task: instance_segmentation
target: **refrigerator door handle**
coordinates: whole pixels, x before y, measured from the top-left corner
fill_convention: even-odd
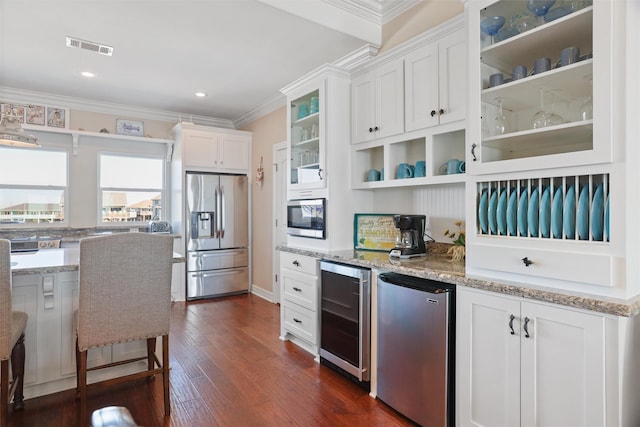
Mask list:
[[[226,199],[224,191],[224,186],[221,185],[221,191],[220,189],[221,199],[221,206],[219,210],[219,211],[221,218],[221,227],[220,236],[223,240],[224,236],[226,227],[226,202],[225,204]]]
[[[220,187],[216,186],[215,191],[215,204],[216,214],[215,212],[216,217],[215,226],[216,228],[215,237],[218,238],[220,237],[220,203],[219,198],[220,200],[219,188]]]

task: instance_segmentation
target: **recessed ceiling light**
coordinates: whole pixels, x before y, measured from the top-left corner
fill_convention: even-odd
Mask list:
[[[196,91],[195,96],[200,97],[206,97],[207,95],[206,93],[202,92],[197,92]]]
[[[82,72],[81,71],[81,75],[88,78],[92,78],[96,75],[94,73],[86,71]]]

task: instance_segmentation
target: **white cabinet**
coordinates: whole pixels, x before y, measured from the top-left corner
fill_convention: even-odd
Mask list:
[[[175,150],[183,150],[177,155],[182,157],[184,170],[225,171],[245,173],[249,170],[250,148],[251,138],[250,133],[181,123],[174,128],[174,132],[179,140]]]
[[[292,341],[317,357],[319,350],[319,274],[318,259],[311,257],[291,253],[281,252],[280,259],[281,293],[283,300],[281,307],[281,328],[280,339]]]
[[[406,55],[404,59],[405,87],[405,106],[404,111],[406,132],[442,124],[454,122],[465,118],[466,104],[466,86],[467,74],[466,59],[467,55],[464,29],[459,29],[437,41],[416,50]]]
[[[352,143],[359,143],[402,133],[404,129],[404,93],[403,62],[401,58],[379,66],[374,70],[352,80],[351,99]]]
[[[74,313],[78,306],[78,294],[79,284],[77,271],[23,275],[15,275],[12,279],[12,303],[15,310],[25,311],[28,315],[27,328],[25,334],[25,397],[30,398],[61,391],[74,387],[76,370],[75,357],[76,339]],[[146,341],[135,341],[126,343],[89,350],[88,361],[90,366],[121,360],[125,356],[144,356],[146,352]],[[91,373],[90,378],[108,378],[109,372]]]
[[[290,95],[289,103],[288,132],[289,153],[288,186],[291,190],[304,190],[322,188],[326,187],[326,105],[326,80],[320,80],[311,83]]]
[[[459,286],[457,296],[457,418],[459,426],[492,426],[496,427],[533,426],[605,426],[605,405],[607,394],[605,383],[605,319],[602,315],[478,291],[468,290]]]
[[[493,16],[506,17],[505,28],[509,27],[511,20],[527,12],[526,1],[488,1],[467,2],[469,32],[469,149],[474,160],[467,170],[476,174],[540,169],[611,162],[613,158],[612,96],[615,92],[613,35],[614,26],[613,1],[595,1],[592,5],[549,22],[540,18],[534,28],[503,40],[494,39],[480,32],[480,22]],[[580,54],[578,62],[560,66],[561,51],[568,47],[578,47]],[[552,66],[548,71],[533,73],[534,61],[548,57]],[[522,78],[513,78],[513,68],[524,65],[528,73]],[[502,73],[504,84],[490,85],[490,76]],[[498,116],[503,116],[507,129],[497,129],[496,125]],[[536,120],[542,111],[546,114],[544,121]],[[502,104],[502,115],[498,110]]]

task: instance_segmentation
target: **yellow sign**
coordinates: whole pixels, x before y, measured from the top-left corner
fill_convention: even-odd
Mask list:
[[[397,230],[394,224],[392,214],[355,214],[354,219],[354,248],[357,250],[368,250],[389,251],[395,247],[397,234]]]

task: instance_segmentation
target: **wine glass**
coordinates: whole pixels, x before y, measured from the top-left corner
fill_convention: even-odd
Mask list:
[[[501,16],[493,16],[485,19],[481,21],[480,26],[482,31],[491,37],[491,43],[494,44],[494,37],[503,26],[505,22],[505,17]]]
[[[544,107],[544,89],[540,88],[540,108],[534,115],[531,121],[531,125],[533,129],[538,129],[546,126],[548,113],[546,111]]]
[[[550,8],[555,4],[556,0],[528,0],[527,5],[528,10],[534,13],[538,18],[538,24],[540,25],[544,24],[544,15],[546,15]]]
[[[582,103],[580,107],[580,116],[582,120],[589,120],[593,119],[593,106],[592,89],[591,89],[588,96]],[[586,77],[589,81],[590,86],[592,83],[592,75],[588,75],[590,76]]]
[[[503,98],[498,98],[494,99],[498,102],[498,112],[496,117],[494,121],[494,135],[502,135],[510,131],[508,125],[506,116],[503,113]]]

